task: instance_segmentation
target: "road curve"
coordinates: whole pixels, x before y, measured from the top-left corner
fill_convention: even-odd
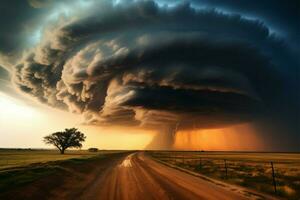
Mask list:
[[[208,200],[227,200],[250,199],[240,193],[232,191],[227,188],[197,177],[166,166],[153,160],[142,153],[133,153],[126,157],[105,173],[94,184],[82,193],[79,199],[123,200],[153,200],[166,200],[170,199],[175,200],[191,200],[195,199],[199,200],[203,199]]]

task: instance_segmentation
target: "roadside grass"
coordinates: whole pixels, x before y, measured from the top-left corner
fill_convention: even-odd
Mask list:
[[[85,158],[92,157],[99,154],[118,152],[120,151],[105,151],[91,152],[84,150],[67,150],[65,154],[61,155],[58,150],[40,150],[24,149],[18,150],[12,149],[14,150],[6,149],[0,149],[0,170],[4,170],[3,169],[15,167],[27,165],[34,163],[45,163],[51,161],[63,160],[77,158]]]
[[[70,174],[74,173],[72,168],[77,167],[80,172],[81,165],[94,161],[96,161],[104,158],[110,156],[115,153],[120,153],[123,151],[100,151],[96,153],[92,153],[85,151],[72,152],[68,152],[67,156],[61,155],[53,155],[59,152],[53,151],[39,151],[29,152],[21,151],[16,155],[9,151],[10,155],[23,159],[28,155],[30,155],[29,157],[34,157],[34,159],[30,159],[24,164],[23,162],[19,162],[15,165],[7,165],[0,170],[0,193],[7,192],[12,189],[25,185],[29,184],[39,179],[61,172],[64,174]],[[59,156],[63,157],[59,161]],[[38,155],[33,155],[35,153]]]
[[[195,172],[203,174],[210,177],[237,185],[239,185],[276,196],[293,200],[300,199],[300,153],[268,153],[224,152],[178,152],[180,151],[168,152],[157,151],[151,153],[154,157],[161,160]],[[271,160],[274,163],[275,177],[277,193],[275,194],[272,176],[272,169],[270,164]],[[225,161],[226,159],[227,173],[227,177],[226,174]]]
[[[27,184],[39,179],[39,178],[47,176],[59,171],[63,169],[56,166],[34,166],[36,167],[31,167],[24,169],[21,170],[19,169],[0,172],[0,193],[5,192],[11,189]]]

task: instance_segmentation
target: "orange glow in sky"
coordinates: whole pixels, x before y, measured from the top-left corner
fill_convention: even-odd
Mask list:
[[[180,131],[176,133],[175,139],[174,148],[180,150],[250,150],[248,151],[255,150],[262,150],[264,145],[259,136],[254,129],[250,124],[239,124],[241,125],[236,125],[224,128],[215,129],[211,129]]]
[[[139,129],[135,129],[115,127],[104,128],[97,126],[89,126],[81,125],[82,120],[80,116],[63,111],[51,108],[43,105],[37,104],[30,105],[10,97],[4,94],[0,93],[0,137],[2,138],[0,141],[0,147],[13,148],[55,148],[52,146],[48,146],[43,143],[43,137],[51,133],[64,130],[66,128],[76,127],[85,134],[87,138],[83,145],[83,149],[94,147],[101,149],[143,149],[152,139],[155,134],[153,131],[147,131]]]
[[[97,126],[80,126],[80,130],[86,133],[88,133],[88,137],[85,143],[85,147],[97,147],[100,149],[125,149],[129,150],[140,149],[144,149],[152,139],[156,132],[147,130],[128,128],[118,128],[114,127],[104,128]]]
[[[14,99],[0,93],[0,135],[2,139],[0,141],[0,147],[41,148],[54,148],[51,146],[46,146],[42,140],[44,136],[54,132],[63,130],[66,128],[76,127],[88,137],[83,145],[84,149],[91,147],[96,147],[100,149],[144,149],[151,141],[157,133],[154,131],[139,129],[120,127],[105,127],[81,125],[81,120],[80,116],[44,106],[38,104],[33,106]],[[181,131],[177,132],[175,138],[174,149],[187,150],[263,150],[263,144],[259,136],[250,124],[242,124],[225,128],[213,129]]]

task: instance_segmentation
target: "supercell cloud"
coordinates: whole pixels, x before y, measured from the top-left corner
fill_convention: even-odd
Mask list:
[[[299,58],[297,48],[293,41],[297,28],[290,27],[280,31],[275,23],[268,23],[274,14],[266,11],[266,15],[260,15],[261,10],[243,15],[243,9],[238,6],[220,4],[219,10],[217,1],[213,1],[209,4],[205,1],[190,1],[175,3],[156,1],[86,1],[87,6],[70,7],[75,11],[69,15],[63,14],[56,19],[46,20],[39,41],[23,52],[22,56],[14,61],[14,65],[10,68],[12,81],[22,92],[29,94],[43,103],[72,112],[84,115],[86,124],[92,124],[102,126],[120,125],[154,129],[182,129],[223,127],[244,122],[253,122],[262,136],[268,140],[277,149],[299,149]],[[36,7],[45,5],[38,1],[30,1]]]

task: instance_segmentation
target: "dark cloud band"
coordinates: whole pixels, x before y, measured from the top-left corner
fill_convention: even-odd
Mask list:
[[[119,125],[155,128],[181,124],[179,128],[206,127],[219,127],[251,120],[284,115],[282,124],[288,124],[294,133],[297,128],[290,118],[295,118],[299,109],[298,81],[297,77],[299,60],[290,50],[287,42],[270,33],[269,29],[262,21],[245,19],[242,15],[224,14],[214,10],[199,10],[187,3],[177,5],[173,7],[163,7],[152,1],[136,1],[126,4],[120,3],[116,5],[105,1],[99,8],[102,12],[95,10],[88,16],[52,24],[45,32],[45,36],[41,43],[21,59],[15,67],[13,78],[14,82],[21,90],[34,96],[46,104],[78,113],[83,113],[86,117],[86,123],[104,125]]]

